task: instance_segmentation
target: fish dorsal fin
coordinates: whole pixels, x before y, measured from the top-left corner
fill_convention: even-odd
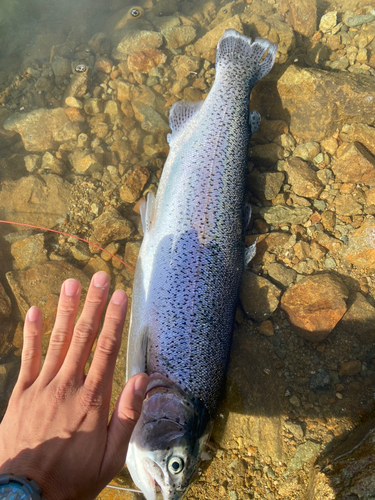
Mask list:
[[[188,122],[198,113],[201,108],[204,101],[192,102],[179,101],[173,104],[170,111],[169,120],[170,127],[172,130],[172,134],[168,134],[167,138],[169,145],[173,141],[178,134],[183,130]]]
[[[146,200],[142,200],[139,205],[139,208],[141,217],[141,221],[144,234],[151,229],[153,223],[155,212],[155,202],[156,198],[152,192],[148,192],[146,198]]]

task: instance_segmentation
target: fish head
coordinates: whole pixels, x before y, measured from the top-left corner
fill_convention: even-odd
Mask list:
[[[206,425],[202,425],[204,418],[197,405],[179,390],[169,387],[158,387],[148,390],[144,401],[141,415],[134,429],[129,445],[126,463],[134,482],[143,493],[147,500],[157,500],[157,488],[161,491],[164,500],[180,500],[188,487],[199,465],[200,457],[209,435]]]

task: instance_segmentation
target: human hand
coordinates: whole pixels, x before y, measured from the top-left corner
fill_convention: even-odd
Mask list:
[[[83,310],[75,326],[81,290],[78,280],[68,279],[62,286],[56,319],[43,367],[40,372],[42,352],[41,348],[42,316],[38,307],[31,307],[25,319],[23,348],[20,373],[3,420],[0,426],[0,473],[11,473],[24,476],[37,482],[42,491],[43,498],[50,500],[93,499],[124,466],[130,436],[140,413],[148,378],[145,374],[137,374],[128,381],[119,398],[109,424],[108,419],[114,368],[120,345],[127,306],[127,295],[121,290],[115,291],[109,303],[90,369],[86,377],[84,369],[97,334],[109,291],[109,278],[104,272],[97,272],[92,279]]]

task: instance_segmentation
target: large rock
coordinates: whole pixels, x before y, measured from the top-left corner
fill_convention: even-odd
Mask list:
[[[375,270],[375,219],[372,217],[365,220],[360,227],[353,232],[349,239],[349,245],[347,250],[345,253],[345,258],[352,264],[357,267],[370,270]]]
[[[327,274],[321,274],[313,276],[309,276],[301,280],[285,292],[281,300],[281,307],[286,313],[292,326],[301,337],[313,342],[318,342],[325,339],[344,315],[347,309],[345,300],[348,298],[348,290],[344,284],[338,277]]]
[[[360,339],[361,343],[366,344],[372,344],[375,339],[375,309],[360,292],[353,292],[349,297],[348,305],[349,306],[347,311],[341,320],[340,327],[344,329],[348,332],[354,332]]]
[[[46,227],[51,228],[55,226],[65,218],[70,205],[71,195],[71,187],[69,183],[56,175],[50,174],[37,177],[32,176],[24,177],[16,182],[11,181],[3,184],[0,194],[0,213],[2,219]]]
[[[142,191],[148,180],[150,175],[149,171],[144,167],[136,167],[135,169],[126,180],[120,190],[120,196],[122,200],[128,203],[133,203],[137,201],[141,196]]]
[[[8,272],[6,277],[16,299],[21,314],[24,318],[28,309],[33,305],[38,306],[43,311],[43,322],[42,330],[44,335],[51,333],[55,320],[58,301],[62,283],[65,279],[72,278],[78,279],[81,283],[83,292],[87,291],[89,284],[89,278],[79,269],[64,261],[56,261],[54,262],[46,262],[25,270]],[[84,293],[81,299],[81,306],[83,303]]]
[[[240,293],[241,302],[245,312],[250,318],[260,322],[268,319],[278,306],[281,292],[278,288],[265,278],[264,278],[246,270],[243,276]]]
[[[353,75],[348,72],[335,72],[312,68],[302,68],[292,65],[286,69],[274,67],[270,74],[259,82],[252,92],[252,106],[259,111],[262,116],[266,116],[272,120],[280,119],[289,123],[291,134],[303,142],[319,141],[334,134],[336,130],[346,124],[361,123],[371,125],[375,124],[375,117],[373,111],[373,105],[375,94],[372,77],[364,75]],[[279,98],[277,102],[269,97],[277,93]]]
[[[375,159],[358,141],[347,145],[340,156],[335,162],[332,169],[338,181],[346,183],[348,182],[357,184],[364,183],[375,187]]]
[[[7,130],[18,132],[21,136],[26,151],[43,152],[49,149],[53,149],[61,143],[70,140],[75,140],[80,131],[78,124],[70,121],[63,108],[49,109],[37,109],[27,113],[14,113],[5,121],[3,126]]]
[[[162,45],[163,41],[163,37],[161,33],[149,31],[144,31],[143,30],[139,31],[129,32],[121,41],[118,45],[116,49],[113,50],[112,57],[116,59],[126,60],[129,54],[147,49],[158,48]]]
[[[247,186],[253,194],[261,200],[271,200],[276,197],[280,190],[284,180],[284,174],[281,172],[271,172],[269,173],[253,173],[247,176],[246,181]]]
[[[236,15],[231,18],[224,21],[213,29],[207,33],[195,43],[195,52],[211,62],[215,62],[216,48],[219,40],[224,33],[226,29],[234,29],[239,32],[243,34],[243,27],[240,19],[238,15]]]
[[[104,247],[112,242],[128,238],[134,231],[134,226],[129,221],[122,217],[116,209],[110,207],[110,208],[93,221],[92,223],[94,230],[92,234],[92,239]]]
[[[18,240],[11,245],[11,253],[15,260],[17,267],[22,270],[33,265],[38,264],[47,260],[47,252],[44,247],[44,234],[40,234],[32,235],[26,238]]]
[[[177,27],[170,27],[162,30],[162,33],[165,38],[167,42],[167,46],[172,49],[176,49],[192,42],[196,37],[196,29],[192,26],[179,26]]]
[[[307,163],[300,159],[295,157],[290,159],[285,162],[283,167],[288,177],[288,183],[292,185],[293,190],[297,195],[313,199],[316,199],[323,190],[323,186],[317,177],[316,172]]]
[[[374,156],[375,154],[375,128],[369,126],[362,123],[354,123],[349,126],[344,128],[344,132],[349,140],[353,142],[358,142],[365,146]]]
[[[131,104],[133,108],[135,117],[141,124],[142,129],[153,134],[159,134],[157,133],[165,134],[169,132],[170,128],[168,124],[164,118],[152,107],[148,105],[141,101],[137,100],[138,101],[132,101]]]
[[[291,25],[296,32],[307,37],[311,37],[316,32],[317,18],[317,9],[316,0],[301,0],[297,2],[293,0],[281,0],[280,5],[280,10],[287,23]]]
[[[265,219],[267,223],[272,224],[278,225],[287,223],[294,224],[302,224],[306,222],[313,213],[311,209],[307,207],[291,207],[279,205],[280,206],[266,207],[260,210],[261,216]]]

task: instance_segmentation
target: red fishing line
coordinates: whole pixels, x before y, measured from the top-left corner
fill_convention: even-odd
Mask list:
[[[39,226],[16,222],[0,220],[0,223],[13,224],[32,228],[56,233],[66,236],[71,237],[84,242],[97,248],[108,254],[112,257],[116,259],[124,265],[134,272],[135,270],[133,267],[126,263],[118,257],[105,249],[96,244],[74,235],[60,231],[47,228]]]

